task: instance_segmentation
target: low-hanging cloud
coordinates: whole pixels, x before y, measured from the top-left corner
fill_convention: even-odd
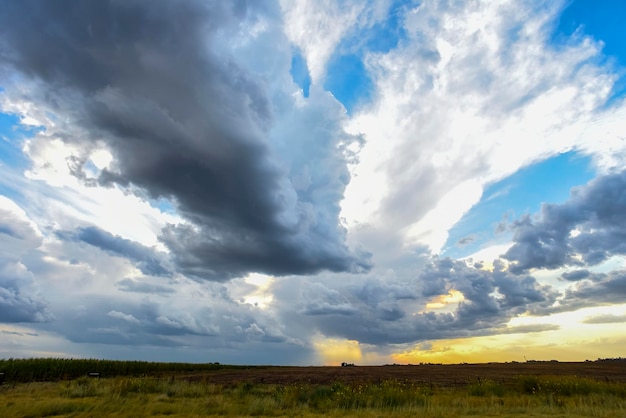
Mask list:
[[[376,277],[375,273],[366,279],[356,280],[342,280],[343,285],[330,287],[338,281],[320,279],[315,283],[305,280],[283,280],[276,283],[273,288],[274,300],[273,305],[281,314],[282,321],[294,331],[296,323],[309,334],[318,332],[324,335],[358,341],[362,343],[380,346],[411,343],[438,339],[485,335],[506,332],[538,332],[554,328],[518,328],[511,330],[507,325],[511,318],[523,313],[548,310],[560,295],[556,290],[549,286],[540,284],[533,276],[517,276],[505,270],[503,263],[497,263],[494,271],[482,270],[463,261],[434,257],[426,268],[410,280],[386,277]],[[435,296],[445,296],[453,289],[460,297],[438,310],[428,306]],[[429,286],[429,282],[437,278],[441,280],[436,286]]]
[[[35,286],[32,273],[27,270],[21,263],[8,263],[0,258],[0,262],[4,264],[0,269],[0,323],[41,322],[46,322],[54,319],[48,309],[48,303],[39,293]]]
[[[125,278],[115,283],[116,287],[120,290],[127,292],[131,292],[151,294],[163,294],[174,293],[174,289],[170,287],[164,286],[157,284],[149,283],[144,281],[138,280],[134,280],[129,278]]]
[[[191,1],[182,3],[120,2],[27,1],[5,4],[0,22],[1,73],[16,71],[33,86],[29,91],[7,86],[7,93],[48,111],[54,117],[45,134],[76,145],[80,151],[71,157],[72,173],[82,179],[91,150],[106,147],[115,158],[111,165],[102,169],[96,181],[101,186],[115,185],[154,199],[168,198],[191,224],[169,225],[160,238],[169,247],[181,273],[211,280],[225,280],[254,270],[274,274],[307,274],[326,269],[334,271],[362,271],[370,268],[366,253],[356,254],[345,245],[345,229],[339,225],[339,203],[349,176],[340,144],[345,138],[340,126],[341,105],[328,123],[326,115],[303,109],[310,126],[322,125],[323,129],[314,130],[318,143],[331,151],[308,155],[311,169],[321,169],[326,184],[303,183],[293,167],[299,157],[276,152],[283,150],[303,152],[305,145],[298,147],[300,132],[294,128],[276,132],[283,114],[295,105],[294,98],[271,80],[278,73],[288,76],[291,48],[279,29],[258,35],[239,32],[239,25],[280,19],[278,4],[234,3]],[[260,53],[271,44],[277,57],[265,74],[255,74],[245,63],[246,48]],[[224,44],[236,44],[236,38],[244,51],[227,51]],[[327,100],[328,95],[318,91],[318,100]]]
[[[42,243],[40,232],[35,228],[22,209],[10,200],[0,196],[0,323],[41,322],[46,322],[52,320],[53,316],[49,311],[48,301],[40,294],[34,275],[20,259],[26,254],[39,248]]]

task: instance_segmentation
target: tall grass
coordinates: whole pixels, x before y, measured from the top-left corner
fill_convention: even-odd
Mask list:
[[[226,386],[177,379],[149,377],[83,378],[68,381],[9,384],[0,385],[0,417],[15,417],[72,416],[77,417],[114,415],[136,417],[157,415],[184,416],[394,416],[449,417],[483,416],[506,417],[548,416],[569,417],[626,417],[626,385],[571,377],[520,377],[515,383],[506,386],[488,381],[462,388],[441,388],[395,381],[366,384],[349,384],[337,382],[329,385],[300,384],[278,385],[244,383]]]
[[[0,372],[4,372],[6,383],[0,386],[0,417],[87,416],[101,416],[105,415],[134,416],[168,415],[173,416],[389,416],[457,417],[474,416],[512,417],[523,416],[560,416],[626,417],[626,384],[569,376],[521,376],[515,381],[506,383],[484,380],[459,388],[448,388],[389,380],[378,383],[336,383],[322,385],[304,384],[279,385],[244,383],[226,386],[184,380],[180,374],[252,367],[216,364],[155,363],[136,361],[127,361],[52,359],[0,359]],[[90,372],[99,372],[103,378],[93,379],[85,376]]]

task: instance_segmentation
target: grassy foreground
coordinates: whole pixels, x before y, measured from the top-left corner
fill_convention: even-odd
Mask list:
[[[488,380],[461,388],[442,388],[391,381],[366,384],[354,384],[336,383],[328,385],[295,384],[281,385],[242,383],[234,385],[219,385],[190,381],[173,377],[133,377],[125,376],[98,379],[83,377],[74,380],[53,382],[7,383],[0,386],[0,417],[36,417],[61,416],[82,417],[105,416],[132,417],[155,416],[193,417],[206,416],[280,416],[453,417],[626,417],[626,385],[573,377],[544,377],[530,376],[520,377],[514,384],[504,385]]]

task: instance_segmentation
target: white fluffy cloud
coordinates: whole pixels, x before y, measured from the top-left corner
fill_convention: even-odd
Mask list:
[[[281,4],[285,19],[285,31],[290,41],[302,50],[307,60],[311,78],[313,83],[321,83],[325,75],[327,62],[344,35],[358,23],[359,16],[366,7],[366,3],[357,1],[349,1],[341,3],[330,0],[318,1],[312,0],[294,1],[282,0]]]
[[[615,118],[624,108],[601,110],[616,78],[596,61],[601,44],[582,36],[563,46],[552,45],[550,37],[559,6],[539,7],[538,2],[477,2],[451,6],[444,2],[429,1],[410,11],[406,17],[407,41],[387,54],[369,54],[366,62],[375,79],[378,94],[375,102],[350,122],[351,132],[366,132],[367,142],[360,154],[360,164],[353,168],[354,179],[347,188],[343,214],[353,223],[371,222],[386,228],[403,231],[407,241],[426,244],[437,253],[446,241],[448,229],[480,199],[484,185],[510,175],[525,165],[571,149],[592,153],[604,164],[615,164],[625,147],[618,141],[621,123]],[[602,132],[600,126],[611,126]]]

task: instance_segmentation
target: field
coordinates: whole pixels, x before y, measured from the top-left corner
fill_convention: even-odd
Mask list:
[[[292,384],[297,383],[328,384],[338,381],[346,383],[378,383],[389,380],[431,385],[439,387],[461,387],[487,380],[505,384],[510,384],[521,376],[574,376],[626,384],[626,361],[616,361],[614,362],[581,362],[575,363],[551,362],[472,364],[444,365],[429,364],[415,365],[398,365],[355,367],[280,367],[241,369],[222,369],[207,374],[203,373],[186,375],[187,379],[204,381],[217,384],[226,384],[248,382],[274,384]]]
[[[355,416],[375,417],[396,416],[446,417],[626,417],[626,360],[573,363],[543,362],[443,365],[426,364],[409,366],[301,367],[237,366],[213,364],[198,365],[169,363],[119,362],[88,360],[35,359],[31,360],[0,360],[0,373],[4,373],[4,382],[0,387],[0,417],[87,416]],[[100,373],[100,378],[88,377],[89,373]]]

